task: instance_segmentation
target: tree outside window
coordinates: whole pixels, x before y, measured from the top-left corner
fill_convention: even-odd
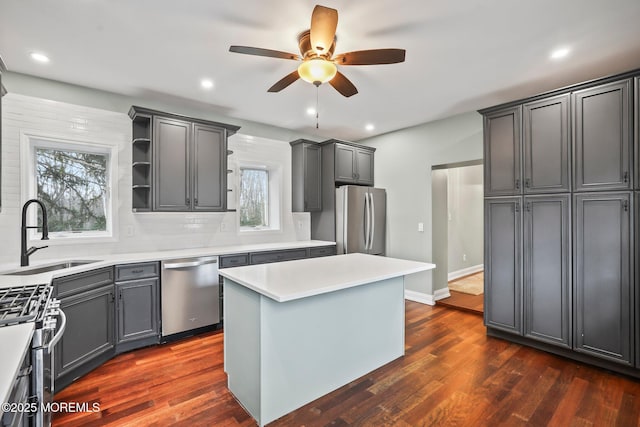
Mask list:
[[[258,169],[242,168],[240,175],[240,196],[239,205],[240,227],[265,228],[269,226],[269,196],[268,192],[269,186],[269,172],[264,169]]]
[[[84,152],[72,150],[35,147],[37,198],[43,201],[48,210],[48,224],[50,232],[72,232],[107,231],[108,193],[108,170],[109,156],[105,154]]]

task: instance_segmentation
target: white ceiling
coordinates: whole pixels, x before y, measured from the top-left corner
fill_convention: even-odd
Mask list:
[[[298,53],[296,35],[309,27],[311,12],[318,0],[186,0],[1,0],[0,5],[0,55],[10,71],[151,99],[162,97],[207,107],[217,114],[270,124],[324,137],[354,140],[513,100],[574,83],[640,67],[640,0],[403,0],[392,2],[385,0],[322,0],[320,4],[339,10],[336,53],[373,48],[404,48],[407,52],[404,64],[340,67],[341,71],[357,86],[359,94],[345,99],[326,83],[319,88],[320,130],[315,130],[315,118],[305,112],[316,103],[316,89],[309,83],[298,81],[278,94],[266,93],[270,86],[297,67],[297,62],[229,53],[231,44],[254,46]],[[564,45],[572,50],[563,61],[550,60],[551,51]],[[38,65],[28,57],[31,51],[47,53],[52,62]],[[207,92],[200,88],[200,80],[206,77],[214,80],[215,88]],[[376,126],[372,133],[363,128],[368,122]]]

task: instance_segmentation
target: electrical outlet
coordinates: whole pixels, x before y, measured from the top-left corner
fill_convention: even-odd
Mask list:
[[[133,237],[135,233],[135,230],[133,226],[132,225],[128,225],[126,228],[126,236],[129,237]]]
[[[465,254],[463,254],[463,261],[467,261],[467,255]]]
[[[418,231],[420,232],[424,232],[424,223],[420,222],[418,224]]]
[[[303,229],[303,221],[298,221],[297,224],[298,229],[301,230]]]
[[[226,221],[225,223],[224,221],[220,223],[220,231],[223,232],[227,231],[227,226]]]

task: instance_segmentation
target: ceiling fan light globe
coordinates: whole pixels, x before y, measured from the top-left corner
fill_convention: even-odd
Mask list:
[[[317,85],[327,82],[334,78],[337,72],[337,68],[334,63],[321,58],[315,58],[303,62],[298,68],[298,75],[304,80],[310,83]]]

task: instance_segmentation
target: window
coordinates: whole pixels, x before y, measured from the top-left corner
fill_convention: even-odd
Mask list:
[[[41,147],[35,146],[36,196],[47,206],[49,231],[53,233],[58,232],[77,233],[97,231],[107,232],[108,182],[108,168],[109,158],[107,154],[85,152],[73,150]]]
[[[117,227],[116,219],[112,213],[118,207],[114,204],[117,199],[117,188],[114,184],[117,176],[117,143],[106,142],[73,141],[66,139],[22,133],[23,145],[23,202],[34,197],[43,202],[47,210],[50,243],[71,244],[82,242],[87,243],[111,241],[115,238],[113,231]],[[39,209],[29,209],[29,223],[41,223],[41,213]],[[29,239],[40,239],[40,233],[32,229],[29,234]]]
[[[240,173],[240,187],[239,206],[240,228],[265,229],[270,228],[269,217],[269,171],[265,169],[247,168],[241,168]]]

